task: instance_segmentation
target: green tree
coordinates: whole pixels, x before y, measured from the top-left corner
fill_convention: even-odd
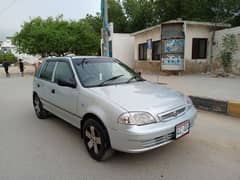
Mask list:
[[[95,16],[87,14],[86,18],[85,18],[82,20],[92,26],[93,30],[94,30],[97,41],[96,40],[97,45],[96,43],[97,48],[96,46],[97,51],[97,55],[101,55],[100,41],[101,37],[102,19],[101,21],[101,18],[100,13],[97,13]]]
[[[63,19],[63,16],[59,16],[55,18],[50,17],[46,19],[43,19],[39,17],[30,20],[30,22],[25,22],[22,27],[21,31],[16,34],[13,40],[14,43],[17,47],[20,52],[31,54],[41,54],[43,57],[51,55],[56,55],[60,56],[65,54],[63,53],[74,53],[77,55],[93,55],[98,54],[99,50],[100,35],[100,31],[98,25],[95,24],[95,22],[99,22],[97,17],[95,20],[93,17],[88,16],[84,19],[77,21],[67,21]],[[95,33],[98,31],[99,33]]]
[[[99,36],[101,36],[101,32],[102,24],[100,13],[97,13],[95,16],[88,14],[86,16],[83,20],[84,21],[91,25],[93,28],[95,33]]]
[[[127,20],[123,11],[123,6],[122,8],[121,4],[119,0],[108,0],[109,12],[109,22],[113,22],[114,24],[114,32],[119,33],[123,33],[128,31]]]
[[[71,39],[72,42],[69,43],[70,47],[70,51],[77,55],[97,55],[99,51],[100,43],[100,37],[95,33],[94,29],[88,22],[82,21],[81,20],[77,22],[73,21],[70,24],[71,29],[72,27],[71,34],[72,32]]]
[[[128,31],[132,32],[146,28],[150,26],[158,24],[162,22],[174,19],[181,18],[184,20],[205,21],[215,23],[221,22],[225,23],[229,23],[235,26],[240,25],[240,4],[239,0],[122,0],[123,11],[127,19]]]
[[[156,16],[160,21],[165,21],[178,18],[182,18],[186,20],[208,21],[209,22],[221,22],[230,23],[233,25],[240,25],[239,23],[240,13],[240,4],[239,0],[157,0],[154,2],[155,6],[155,10]]]
[[[157,19],[161,22],[178,18],[182,18],[183,16],[183,7],[184,1],[182,0],[156,0],[154,3],[155,14],[154,14]]]
[[[137,31],[156,24],[160,22],[159,21],[157,17],[155,15],[155,10],[154,1],[152,0],[123,0],[123,6],[126,18],[127,18],[128,30],[130,32],[132,32]]]

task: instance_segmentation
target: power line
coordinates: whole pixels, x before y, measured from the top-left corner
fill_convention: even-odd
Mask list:
[[[12,0],[14,1],[10,1],[12,2],[6,7],[0,10],[0,16],[9,9],[15,4],[17,0]]]

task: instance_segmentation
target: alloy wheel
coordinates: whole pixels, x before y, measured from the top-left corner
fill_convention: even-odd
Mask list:
[[[94,152],[96,155],[100,153],[99,152],[101,148],[102,144],[101,137],[99,136],[99,132],[97,130],[94,126],[89,126],[87,129],[86,127],[85,134],[88,139],[87,146],[89,150]]]
[[[40,102],[38,97],[35,97],[34,102],[34,108],[37,114],[40,114],[41,109],[40,106]]]

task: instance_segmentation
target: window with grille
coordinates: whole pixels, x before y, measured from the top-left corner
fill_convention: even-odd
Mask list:
[[[205,38],[193,38],[192,43],[192,59],[206,59],[207,57],[207,40],[209,39]]]
[[[152,60],[160,60],[161,56],[161,41],[154,41],[152,44]]]
[[[142,43],[144,44],[139,44],[139,60],[147,60],[147,43]]]

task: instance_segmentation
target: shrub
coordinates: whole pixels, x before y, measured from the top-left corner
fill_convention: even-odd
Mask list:
[[[222,51],[221,54],[222,64],[224,68],[225,66],[225,68],[230,66],[230,65],[232,62],[232,56],[233,56],[232,52],[224,51]]]
[[[13,54],[9,52],[5,53],[4,52],[0,52],[0,64],[1,64],[5,61],[10,62],[8,63],[13,64],[17,62],[17,57]]]
[[[229,68],[232,63],[233,54],[234,54],[237,48],[237,44],[236,37],[234,34],[228,34],[224,36],[222,42],[222,48],[223,48],[221,52],[220,51],[221,56],[222,64],[224,68]]]

